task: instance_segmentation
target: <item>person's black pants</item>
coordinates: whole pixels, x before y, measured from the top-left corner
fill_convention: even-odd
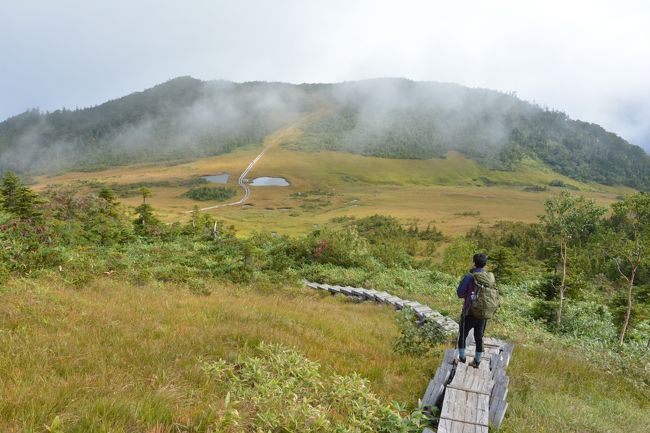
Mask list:
[[[471,329],[474,329],[474,335],[476,347],[476,352],[483,352],[483,337],[485,329],[487,323],[487,319],[477,319],[469,313],[462,315],[459,328],[459,334],[457,344],[458,349],[464,349],[466,346],[466,339]]]

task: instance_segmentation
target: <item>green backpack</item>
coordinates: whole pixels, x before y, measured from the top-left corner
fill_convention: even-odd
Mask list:
[[[498,289],[497,290],[494,274],[490,272],[477,272],[472,274],[473,275],[475,287],[474,294],[471,305],[469,310],[472,316],[479,319],[491,319],[495,314],[500,305]]]

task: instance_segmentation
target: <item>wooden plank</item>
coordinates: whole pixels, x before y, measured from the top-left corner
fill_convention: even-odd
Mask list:
[[[453,378],[451,382],[452,385],[459,385],[463,384],[465,375],[467,370],[467,368],[466,364],[460,363],[456,366],[455,372]]]
[[[343,294],[348,295],[348,296],[353,294],[350,288],[341,286],[336,286],[339,290],[339,292]]]
[[[443,363],[452,364],[455,358],[455,350],[453,349],[447,349],[446,351],[445,349],[445,354],[443,358]]]
[[[379,292],[373,289],[368,289],[370,290],[366,290],[365,296],[370,299],[374,299],[374,295],[378,293],[380,293]]]
[[[477,412],[477,419],[478,423],[487,426],[489,422],[489,396],[483,395],[478,395]]]
[[[392,296],[387,298],[383,301],[386,303],[394,306],[399,301],[401,301],[401,298],[394,296]]]
[[[334,294],[339,293],[340,293],[340,286],[333,286],[325,285],[323,286],[327,286],[327,290]]]
[[[435,318],[437,319],[441,319],[443,316],[438,312],[434,310],[430,310],[426,315],[426,317],[432,320]],[[437,320],[436,322],[438,322]]]
[[[478,394],[471,392],[466,392],[466,407],[464,419],[469,422],[476,422],[477,410],[478,398]]]
[[[452,372],[452,365],[443,363],[436,371],[434,378],[430,381],[426,391],[421,402],[421,406],[427,408],[432,406],[436,406],[440,407],[442,398],[445,391],[445,387]]]
[[[391,295],[385,292],[381,292],[374,294],[374,296],[375,300],[379,302],[383,302],[383,300],[391,296]]]
[[[494,415],[491,420],[492,425],[497,429],[499,428],[504,418],[506,410],[507,410],[508,404],[505,400],[501,401],[500,401],[497,407],[494,412]]]
[[[447,388],[445,392],[443,403],[443,405],[441,409],[440,418],[446,418],[450,419],[452,414],[453,406],[455,404],[456,390]]]
[[[447,425],[448,431],[459,432],[463,432],[465,427],[476,428],[487,428],[489,426],[477,423],[455,419],[445,418],[440,417],[439,421],[438,432],[440,433],[440,427],[444,421]],[[482,429],[477,431],[483,431]]]
[[[503,349],[502,353],[505,359],[505,366],[506,368],[509,364],[510,360],[512,356],[512,353],[514,349],[514,345],[511,343],[507,343],[503,348]]]
[[[418,302],[414,301],[408,301],[403,304],[404,307],[408,307],[407,306],[413,309],[414,309],[417,307],[419,307],[423,305]]]
[[[435,404],[435,402],[433,398],[433,394],[435,390],[439,385],[439,379],[436,379],[437,377],[442,375],[440,372],[443,367],[439,367],[436,371],[434,378],[430,380],[426,390],[420,402],[420,408],[427,408]]]
[[[445,419],[440,419],[438,426],[438,428],[437,433],[452,433],[452,421]]]

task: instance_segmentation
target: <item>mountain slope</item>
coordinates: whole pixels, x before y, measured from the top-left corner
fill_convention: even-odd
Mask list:
[[[424,159],[434,157],[444,157],[449,150],[455,150],[497,169],[510,169],[525,156],[541,161],[560,173],[579,180],[593,181],[605,184],[620,184],[646,190],[650,188],[650,157],[640,148],[594,124],[569,119],[564,113],[546,110],[510,95],[482,89],[471,89],[452,84],[416,82],[397,79],[379,79],[333,85],[326,90],[337,110],[310,128],[299,143],[293,143],[296,148],[340,150],[382,157]]]
[[[92,169],[141,161],[156,161],[193,158],[227,152],[237,147],[258,142],[267,134],[284,124],[291,118],[293,107],[298,106],[294,87],[281,84],[259,84],[255,83],[237,84],[222,81],[204,82],[188,77],[181,77],[146,90],[95,107],[72,111],[60,110],[46,114],[32,110],[0,123],[0,168],[22,171],[49,171],[73,168]]]
[[[532,158],[569,177],[611,185],[619,184],[650,191],[650,157],[641,149],[596,125],[568,118],[564,113],[546,110],[510,95],[483,89],[471,89],[457,85],[396,79],[380,79],[334,84],[233,83],[221,81],[205,82],[188,77],[181,77],[149,89],[95,107],[72,111],[63,110],[45,114],[32,110],[0,123],[0,169],[49,172],[64,169],[92,169],[135,162],[190,159],[223,153],[248,144],[259,144],[266,134],[289,123],[301,114],[325,108],[331,113],[308,127],[303,135],[287,146],[302,150],[333,150],[391,158],[425,159],[445,156],[449,150],[459,151],[491,168],[510,170],[524,158]]]

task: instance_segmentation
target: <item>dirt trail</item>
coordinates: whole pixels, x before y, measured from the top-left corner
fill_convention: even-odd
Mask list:
[[[287,127],[280,129],[265,137],[262,150],[250,163],[238,178],[238,182],[244,193],[241,199],[233,202],[220,204],[199,209],[201,211],[211,210],[223,207],[242,205],[251,197],[251,190],[247,181],[247,177],[256,164],[265,154],[269,150],[273,147],[294,138],[298,137],[305,128],[325,115],[330,110],[324,109],[302,117],[293,124]]]

